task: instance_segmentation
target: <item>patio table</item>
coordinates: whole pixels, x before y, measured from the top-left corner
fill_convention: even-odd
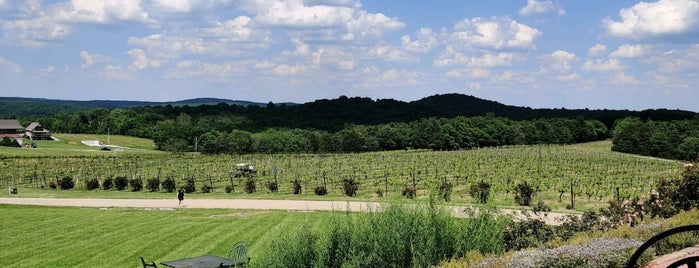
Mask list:
[[[215,268],[219,267],[222,263],[226,266],[233,266],[234,264],[232,260],[217,256],[211,255],[205,255],[201,256],[182,259],[162,262],[160,263],[168,267],[179,268]]]

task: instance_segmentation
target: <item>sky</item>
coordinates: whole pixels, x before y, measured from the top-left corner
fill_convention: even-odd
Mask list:
[[[601,109],[622,109],[637,110],[662,108],[699,111],[699,0],[665,0],[644,2],[615,0],[504,0],[498,1],[474,0],[184,0],[0,0],[0,96],[80,100],[116,100],[171,101],[207,97],[264,102],[311,102],[318,99],[333,99],[341,96],[412,101],[437,94],[460,93],[511,105],[536,108]]]

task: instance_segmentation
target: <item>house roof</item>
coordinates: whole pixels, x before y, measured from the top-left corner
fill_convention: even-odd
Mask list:
[[[12,139],[19,139],[23,137],[23,134],[0,134],[0,140],[5,138],[6,137]]]
[[[41,125],[40,124],[36,122],[32,122],[26,129],[26,131],[34,131],[37,127],[41,128]]]
[[[9,119],[11,120],[6,119],[2,119],[1,121],[0,119],[0,129],[12,129],[19,130],[23,129],[18,120],[14,119]]]

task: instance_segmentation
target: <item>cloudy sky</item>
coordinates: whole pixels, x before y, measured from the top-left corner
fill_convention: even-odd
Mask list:
[[[473,0],[155,0],[0,0],[0,96],[10,96],[84,100],[94,99],[168,101],[202,97],[213,97],[266,102],[307,102],[344,95],[412,101],[435,94],[460,93],[497,101],[505,104],[541,108],[641,109],[664,108],[699,111],[699,0],[664,0],[647,2],[596,0],[505,0],[501,1]]]

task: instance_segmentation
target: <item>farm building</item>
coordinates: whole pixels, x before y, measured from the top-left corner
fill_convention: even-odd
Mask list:
[[[4,119],[0,121],[0,140],[6,137],[11,139],[15,139],[21,146],[22,143],[22,138],[24,135],[24,128],[20,124],[18,120],[10,119],[11,120]]]
[[[51,133],[49,130],[43,128],[40,124],[36,122],[32,122],[25,130],[26,130],[25,135],[31,140],[52,140]]]

